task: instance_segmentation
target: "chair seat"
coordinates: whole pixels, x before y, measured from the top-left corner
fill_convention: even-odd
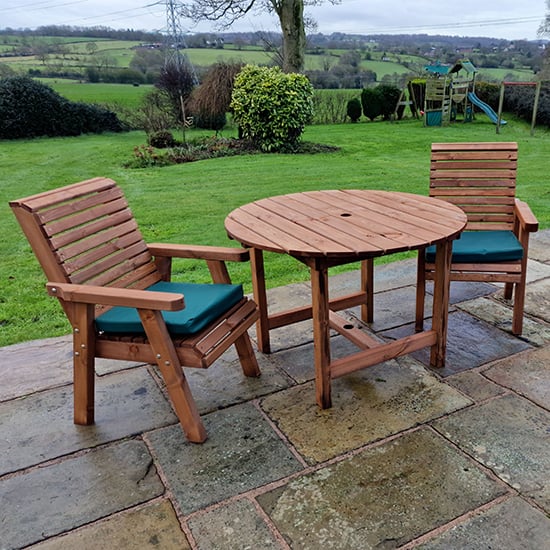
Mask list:
[[[243,298],[243,292],[242,285],[224,284],[205,284],[166,282],[157,282],[146,290],[184,294],[185,308],[178,311],[163,311],[162,314],[165,320],[169,333],[174,336],[188,336],[196,333],[204,329]],[[108,334],[145,334],[138,312],[135,308],[121,307],[114,307],[97,317],[95,321],[98,330]]]
[[[490,230],[488,231],[464,231],[459,238],[453,242],[452,253],[452,263],[487,263],[520,260],[523,256],[523,247],[512,231],[504,231]],[[436,245],[426,248],[426,261],[431,263],[435,261],[435,255]]]

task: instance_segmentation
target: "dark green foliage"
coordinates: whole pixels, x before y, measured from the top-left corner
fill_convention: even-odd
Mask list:
[[[363,112],[371,121],[381,115],[385,120],[390,120],[395,111],[402,91],[394,85],[382,84],[374,88],[367,88],[362,90],[361,99],[361,103],[363,108]]]
[[[251,140],[265,152],[288,152],[296,149],[305,126],[311,119],[313,114],[313,88],[307,78],[303,74],[293,73],[284,73],[277,67],[270,68],[246,65],[235,78],[230,108],[232,109],[235,122],[239,127],[243,137]]]
[[[208,129],[216,131],[222,130],[226,124],[227,121],[225,113],[214,113],[200,112],[197,114],[193,114],[193,123],[195,127],[204,129]]]
[[[401,92],[399,88],[393,85],[381,84],[376,89],[380,95],[381,101],[381,113],[384,119],[385,120],[389,120],[395,111]]]
[[[115,113],[94,105],[72,102],[62,97],[50,87],[28,77],[12,77],[0,80],[0,139],[10,139],[27,138],[41,136],[73,136],[85,133],[100,133],[106,131],[122,131],[121,124]]]
[[[162,130],[153,133],[148,136],[148,144],[153,147],[158,148],[166,148],[173,147],[176,143],[173,135],[170,131],[166,130]]]
[[[515,86],[505,86],[503,108],[503,112],[511,113],[531,124],[535,97],[535,85],[513,85]],[[497,113],[501,90],[501,85],[482,82],[476,83],[476,94],[483,102],[489,104]],[[537,125],[544,125],[550,128],[550,89],[549,85],[545,83],[542,87],[540,93],[536,119]]]
[[[382,114],[382,99],[380,94],[376,88],[364,88],[361,93],[361,102],[363,110],[363,114],[372,121],[376,118]]]
[[[347,103],[347,114],[350,119],[352,123],[356,123],[360,119],[362,112],[362,107],[360,99],[356,98],[351,98]]]

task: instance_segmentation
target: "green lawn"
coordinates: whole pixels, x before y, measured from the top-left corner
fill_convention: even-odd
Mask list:
[[[142,132],[113,135],[10,141],[1,142],[0,155],[3,177],[0,181],[0,230],[3,237],[0,243],[0,280],[3,288],[0,297],[0,346],[33,339],[64,334],[70,330],[56,301],[46,296],[44,289],[45,279],[7,204],[9,200],[96,176],[106,176],[115,179],[124,189],[146,240],[236,246],[226,236],[223,225],[225,217],[232,209],[253,200],[272,195],[315,189],[354,188],[388,189],[427,194],[430,144],[435,141],[517,141],[519,145],[518,196],[529,203],[544,229],[550,227],[550,188],[548,184],[547,161],[550,155],[550,134],[541,128],[531,137],[527,124],[510,120],[499,136],[485,115],[479,114],[475,122],[468,124],[459,123],[446,127],[423,127],[419,120],[407,120],[396,123],[380,122],[307,127],[305,140],[340,146],[339,152],[313,155],[289,155],[269,154],[215,159],[163,168],[125,169],[122,164],[132,156],[133,147],[146,141]],[[266,270],[270,287],[308,279],[308,270],[287,257],[273,254],[267,257]],[[176,264],[176,278],[204,282],[209,278],[203,266],[193,264]],[[233,280],[244,282],[246,292],[251,292],[249,265],[232,267]]]

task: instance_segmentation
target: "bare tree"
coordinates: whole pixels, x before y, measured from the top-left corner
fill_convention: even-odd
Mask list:
[[[301,72],[304,67],[305,50],[306,44],[304,6],[321,4],[325,0],[191,0],[182,14],[196,21],[208,20],[217,22],[221,28],[228,28],[237,20],[255,11],[265,11],[276,14],[279,20],[282,34],[282,69],[286,72]],[[337,4],[341,0],[327,0],[333,4]]]
[[[550,80],[550,48],[547,47],[544,53],[543,57],[543,61],[541,71],[539,75],[539,80]],[[538,34],[542,37],[546,36],[550,37],[550,0],[546,0],[547,11],[544,19],[541,23],[538,30]]]

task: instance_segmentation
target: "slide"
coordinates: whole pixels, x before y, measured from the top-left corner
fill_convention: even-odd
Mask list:
[[[472,104],[483,110],[492,122],[496,124],[498,119],[498,115],[489,105],[482,101],[476,96],[474,92],[468,92],[468,98]],[[506,121],[501,119],[500,124],[502,125],[506,124]]]

